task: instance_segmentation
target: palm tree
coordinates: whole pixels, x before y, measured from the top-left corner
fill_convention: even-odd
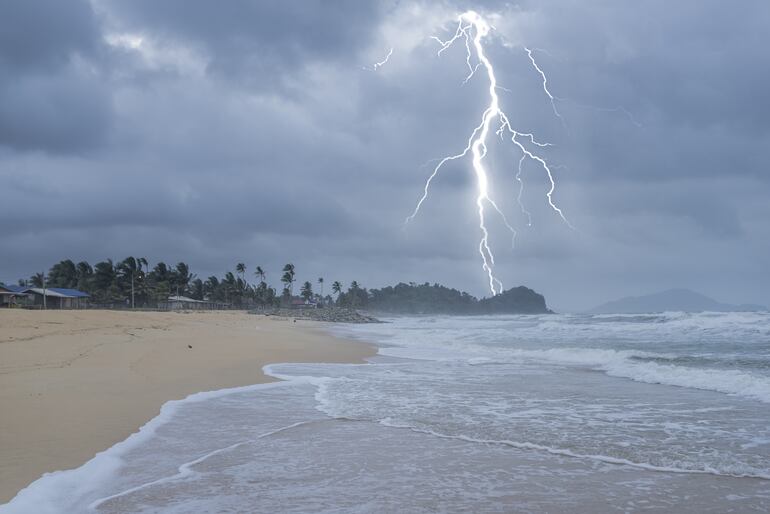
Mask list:
[[[245,281],[245,277],[246,267],[244,263],[236,263],[236,273],[241,274],[236,284],[237,289],[242,302],[244,296],[248,287],[248,283]]]
[[[209,300],[218,301],[222,301],[221,293],[222,293],[221,285],[219,279],[215,276],[210,276],[204,284],[204,296],[208,296]]]
[[[318,280],[318,281],[320,288],[320,296],[323,297],[323,287],[324,281],[323,277],[319,277]]]
[[[172,284],[176,284],[176,277],[175,277],[172,269],[164,262],[158,262],[153,269],[148,275],[148,279],[152,286],[151,289],[154,302],[166,302],[172,291]]]
[[[336,294],[336,304],[339,305],[342,292],[343,284],[339,281],[334,281],[332,284],[332,292]]]
[[[301,296],[307,301],[309,301],[312,297],[313,296],[312,285],[309,281],[305,281],[303,285],[301,291]]]
[[[69,288],[73,288],[77,287],[77,271],[76,266],[72,260],[66,259],[54,265],[48,272],[48,284],[54,287]]]
[[[295,280],[295,268],[293,264],[289,263],[284,266],[283,271],[283,275],[281,280],[285,285],[285,287],[288,291],[291,296],[293,288],[293,283]]]
[[[46,287],[46,277],[43,272],[39,272],[34,274],[30,279],[33,287],[42,288],[43,290],[42,300],[43,302],[43,309],[47,309],[47,305],[46,300],[47,300]]]
[[[119,277],[130,282],[131,307],[135,308],[135,278],[137,278],[141,272],[141,264],[139,260],[133,257],[128,257],[115,266]]]
[[[145,276],[148,276],[150,273],[149,268],[149,264],[147,259],[143,257],[141,258],[140,259],[141,263],[143,263],[145,267]]]
[[[144,298],[144,305],[146,306],[148,297],[147,276],[149,273],[149,266],[147,258],[141,257],[136,259],[139,267],[140,282],[139,285],[140,293]],[[146,271],[141,270],[143,265]]]
[[[85,261],[82,261],[77,264],[76,268],[77,272],[77,284],[76,288],[83,291],[91,292],[91,281],[93,274],[93,269],[89,263]]]
[[[118,302],[124,300],[118,286],[118,275],[116,267],[111,259],[99,262],[94,267],[93,285],[100,297],[99,300],[106,302]]]
[[[193,299],[199,300],[203,300],[204,296],[204,284],[202,280],[196,277],[191,283],[191,294]]]
[[[357,299],[359,289],[360,287],[356,280],[352,281],[349,290],[351,307],[355,308],[355,304]]]
[[[40,272],[36,273],[30,277],[30,283],[31,283],[33,287],[39,288],[43,288],[44,286],[45,281],[45,277],[44,273]]]
[[[284,291],[290,295],[291,295],[291,289],[293,280],[290,273],[289,272],[285,272],[281,277],[281,281],[284,285]]]
[[[260,279],[260,283],[264,283],[266,275],[264,271],[261,267],[262,266],[257,266],[255,272],[255,276]]]
[[[169,269],[169,284],[170,290],[173,290],[177,296],[188,294],[189,283],[197,277],[192,273],[190,271],[189,265],[183,262],[179,262],[174,269]]]
[[[223,280],[222,281],[222,285],[224,288],[226,302],[230,301],[229,297],[229,293],[235,292],[236,284],[236,280],[234,274],[231,272],[227,272]]]

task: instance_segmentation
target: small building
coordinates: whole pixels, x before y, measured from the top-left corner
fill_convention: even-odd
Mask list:
[[[290,307],[293,309],[314,309],[318,307],[318,303],[312,299],[307,300],[300,298],[294,298],[291,300]]]
[[[19,300],[27,299],[27,295],[23,292],[26,288],[19,286],[10,286],[0,285],[0,308],[19,306]]]
[[[89,294],[78,290],[65,288],[23,288],[23,292],[32,298],[32,304],[40,307],[44,306],[48,309],[77,309],[86,308],[88,305]]]
[[[223,309],[228,306],[225,304],[204,300],[198,300],[184,296],[178,295],[176,296],[170,296],[166,302],[160,302],[158,306],[160,309],[167,310],[210,310]]]

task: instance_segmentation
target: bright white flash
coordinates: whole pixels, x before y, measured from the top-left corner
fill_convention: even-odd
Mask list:
[[[521,209],[531,225],[531,216],[522,204],[523,183],[521,177],[523,163],[527,159],[533,160],[543,168],[550,182],[550,189],[546,194],[549,205],[569,227],[573,227],[567,220],[562,211],[554,202],[552,197],[555,187],[555,183],[551,169],[545,160],[534,151],[527,148],[526,144],[536,147],[548,146],[548,144],[537,142],[532,134],[519,132],[513,128],[507,115],[501,110],[497,93],[498,86],[493,66],[484,52],[482,41],[488,34],[491,27],[479,14],[473,11],[467,11],[459,16],[459,22],[453,37],[446,41],[433,37],[440,45],[438,56],[458,40],[463,40],[466,50],[466,62],[468,73],[465,82],[471,79],[479,68],[484,68],[489,82],[488,92],[489,102],[481,117],[481,122],[473,130],[464,149],[460,153],[445,157],[439,161],[426,181],[423,192],[412,214],[406,220],[406,224],[414,219],[427,197],[432,182],[444,164],[471,154],[473,168],[477,182],[477,191],[476,204],[478,212],[481,237],[478,248],[482,261],[482,268],[487,274],[490,289],[493,295],[501,293],[504,287],[494,272],[495,259],[489,241],[489,232],[486,226],[485,215],[485,207],[489,206],[498,214],[515,240],[516,232],[490,194],[490,183],[483,161],[487,153],[487,143],[493,121],[497,121],[496,135],[509,137],[522,153],[516,177],[520,188],[517,200]],[[544,89],[550,98],[556,115],[561,118],[553,102],[554,98],[548,92],[544,73],[535,63],[528,51],[535,67],[544,79],[543,84]]]

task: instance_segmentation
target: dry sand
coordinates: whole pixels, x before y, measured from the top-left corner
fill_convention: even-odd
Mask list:
[[[265,364],[279,362],[359,362],[374,354],[374,349],[366,345],[334,338],[321,332],[317,324],[230,312],[171,313],[98,311],[38,311],[0,310],[0,504],[9,501],[19,490],[49,471],[78,467],[99,452],[123,440],[158,413],[162,403],[197,392],[253,384],[272,380],[260,371]]]

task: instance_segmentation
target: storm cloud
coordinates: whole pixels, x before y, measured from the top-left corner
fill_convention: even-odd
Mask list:
[[[375,287],[398,281],[439,281],[479,295],[487,293],[477,251],[479,233],[473,205],[474,187],[468,162],[455,162],[442,170],[420,215],[405,229],[402,222],[415,206],[433,159],[460,151],[483,112],[486,83],[480,74],[465,84],[464,47],[455,47],[438,56],[431,35],[449,35],[459,11],[472,8],[484,13],[495,27],[487,46],[502,86],[501,101],[517,127],[554,144],[543,152],[556,167],[557,188],[554,197],[577,229],[571,230],[547,207],[547,179],[533,163],[526,164],[524,202],[534,218],[530,228],[516,206],[516,152],[501,143],[488,156],[496,196],[520,232],[514,250],[503,227],[492,221],[498,273],[507,287],[525,284],[543,293],[554,308],[581,309],[622,294],[641,294],[668,287],[691,287],[726,302],[770,304],[770,174],[768,170],[770,91],[770,4],[757,0],[728,6],[716,1],[591,2],[335,2],[69,1],[17,0],[0,5],[0,189],[2,193],[0,280],[14,282],[65,258],[95,260],[133,255],[174,262],[185,260],[199,276],[220,275],[240,261],[265,268],[274,282],[283,263],[294,262],[301,280],[319,277]],[[565,123],[556,117],[523,47],[533,48]],[[370,68],[393,47],[391,60],[375,72]]]

